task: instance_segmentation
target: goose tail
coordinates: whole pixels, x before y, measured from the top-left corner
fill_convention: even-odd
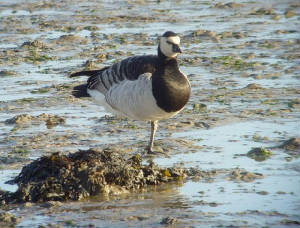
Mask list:
[[[99,72],[101,71],[97,70],[90,70],[88,71],[82,71],[73,73],[68,76],[71,78],[81,76],[87,76],[89,77],[94,75],[98,73]]]
[[[109,67],[105,67],[99,70],[91,70],[76,72],[69,75],[70,78],[81,76],[88,76],[88,77],[97,75],[108,68]]]
[[[87,92],[87,84],[83,84],[73,87],[72,94],[73,96],[77,98],[86,97],[90,97],[90,96]]]

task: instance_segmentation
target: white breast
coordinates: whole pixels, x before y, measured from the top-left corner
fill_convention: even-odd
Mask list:
[[[170,113],[166,112],[157,106],[156,101],[152,93],[151,73],[145,73],[136,80],[124,80],[112,86],[106,94],[101,97],[101,93],[93,90],[89,90],[88,93],[95,99],[97,103],[104,105],[108,111],[131,118],[137,120],[156,120],[167,119],[179,112],[174,112]]]

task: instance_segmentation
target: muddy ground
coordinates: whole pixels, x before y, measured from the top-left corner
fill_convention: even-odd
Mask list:
[[[18,175],[23,167],[37,159],[59,151],[61,156],[92,148],[102,149],[116,147],[129,157],[140,155],[145,164],[150,159],[163,169],[180,168],[193,168],[212,175],[187,179],[118,194],[102,194],[77,201],[66,201],[26,202],[13,204],[1,203],[0,218],[1,227],[9,226],[24,227],[142,227],[299,227],[300,222],[299,113],[300,62],[299,53],[299,1],[294,1],[194,1],[69,1],[1,0],[0,8],[0,193],[17,191],[17,186],[4,183]],[[128,56],[155,53],[157,48],[157,37],[167,30],[172,30],[180,34],[184,53],[179,57],[181,68],[189,77],[192,87],[192,96],[185,109],[174,118],[159,123],[155,146],[160,155],[147,157],[144,150],[148,142],[150,123],[112,117],[89,99],[76,99],[71,96],[71,88],[86,79],[71,79],[67,77],[70,73],[83,69],[96,69],[111,64]]]

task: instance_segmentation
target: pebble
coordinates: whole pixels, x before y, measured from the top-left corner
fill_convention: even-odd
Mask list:
[[[166,217],[161,220],[160,224],[169,225],[174,225],[178,223],[180,221],[176,218],[172,217]]]

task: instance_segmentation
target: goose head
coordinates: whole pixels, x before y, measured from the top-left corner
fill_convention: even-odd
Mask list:
[[[158,49],[158,51],[159,55],[163,54],[162,55],[168,58],[175,58],[181,53],[182,53],[180,46],[180,37],[175,33],[171,31],[168,31],[164,33],[160,38]]]

